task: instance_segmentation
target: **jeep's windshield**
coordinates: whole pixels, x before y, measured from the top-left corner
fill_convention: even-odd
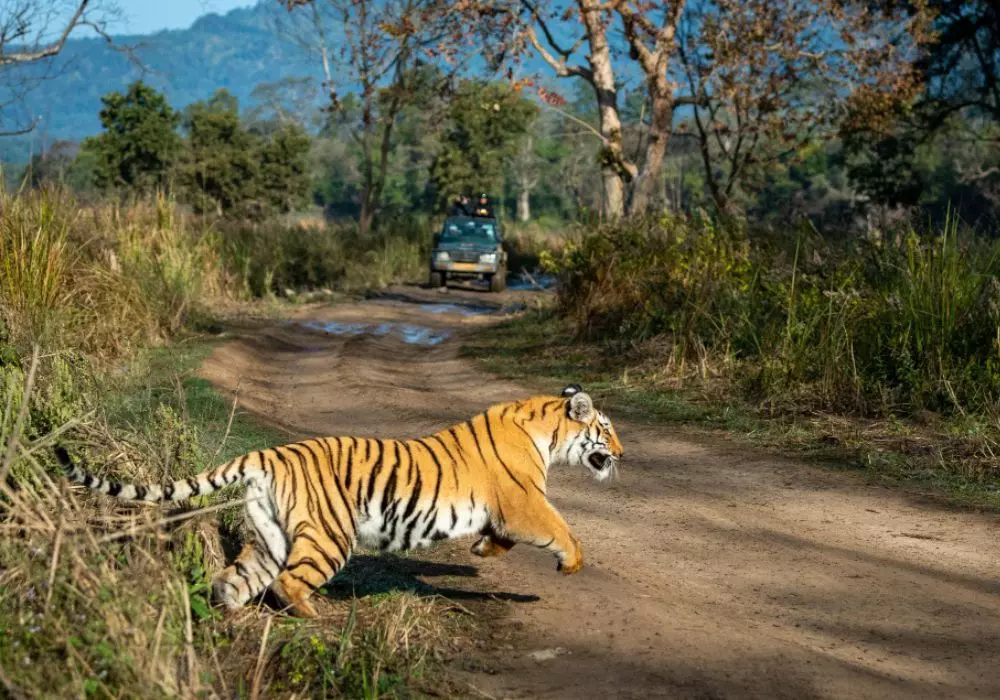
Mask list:
[[[440,243],[472,242],[477,243],[497,243],[497,234],[495,220],[467,217],[453,217],[446,220],[440,236]]]

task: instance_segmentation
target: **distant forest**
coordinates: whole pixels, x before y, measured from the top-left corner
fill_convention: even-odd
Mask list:
[[[191,144],[191,106],[222,100],[245,132],[266,142],[278,127],[297,129],[302,175],[281,208],[319,207],[331,218],[361,218],[363,225],[413,212],[439,212],[458,191],[489,191],[506,217],[552,223],[661,209],[738,214],[767,229],[804,221],[831,237],[868,229],[910,214],[938,220],[956,215],[985,233],[994,231],[1000,206],[1000,22],[993,2],[869,3],[854,14],[841,12],[835,2],[770,11],[762,3],[677,3],[677,16],[630,2],[605,17],[611,87],[602,87],[588,48],[595,46],[585,13],[557,12],[575,4],[497,2],[492,12],[466,15],[429,0],[350,3],[294,1],[291,13],[278,1],[200,19],[188,30],[117,39],[113,49],[100,39],[72,39],[57,59],[60,67],[31,65],[19,71],[53,71],[18,106],[41,120],[33,133],[0,140],[8,185],[57,179],[84,193],[136,185],[98,174],[97,137],[102,132],[102,99],[126,94],[137,77],[178,115],[169,128]],[[370,22],[372,50],[385,69],[361,78],[355,37],[337,28],[362,26]],[[191,193],[181,150],[155,182]],[[419,9],[432,27],[402,22]],[[332,75],[324,77],[321,47],[329,49]],[[213,200],[215,210],[248,211]],[[368,19],[351,14],[370,4]],[[327,31],[316,36],[316,16]],[[407,41],[423,42],[419,55]]]

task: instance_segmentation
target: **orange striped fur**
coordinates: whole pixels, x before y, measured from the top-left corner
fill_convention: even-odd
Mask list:
[[[238,608],[270,587],[301,616],[317,614],[308,597],[342,568],[356,547],[386,550],[408,549],[441,540],[479,534],[472,551],[481,556],[501,556],[519,541],[552,551],[565,575],[578,571],[584,563],[580,544],[545,495],[548,470],[554,464],[583,464],[601,481],[616,470],[623,449],[610,422],[576,384],[557,396],[541,396],[494,406],[466,421],[424,438],[405,440],[346,437],[316,438],[251,453],[194,477],[162,486],[125,485],[89,475],[75,466],[63,447],[55,450],[71,479],[94,490],[128,500],[178,501],[241,483],[247,484],[247,515],[255,537],[214,582],[215,597],[229,608]]]

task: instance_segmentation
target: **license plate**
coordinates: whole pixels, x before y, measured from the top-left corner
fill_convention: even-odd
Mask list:
[[[488,266],[480,265],[473,263],[452,263],[449,269],[452,271],[463,272],[483,272],[488,271]]]

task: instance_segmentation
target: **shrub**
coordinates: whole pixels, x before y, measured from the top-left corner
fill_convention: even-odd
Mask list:
[[[0,192],[0,312],[9,341],[23,354],[31,343],[39,342],[53,350],[77,348],[105,357],[119,356],[135,345],[158,340],[177,332],[195,305],[224,291],[224,279],[214,234],[208,229],[191,230],[172,201],[161,196],[124,205],[113,203],[82,209],[72,197],[57,189],[44,189],[17,196]]]
[[[324,221],[278,219],[260,223],[244,222],[224,225],[224,254],[228,268],[235,271],[243,280],[248,295],[260,296],[292,290],[343,287],[351,288],[382,287],[401,279],[419,279],[424,273],[430,230],[419,220],[389,221],[371,233],[361,235],[355,223],[328,223]]]
[[[561,312],[573,319],[579,333],[588,338],[606,338],[616,345],[657,337],[669,339],[680,361],[699,359],[712,350],[725,352],[734,335],[733,325],[743,320],[740,305],[747,299],[753,275],[748,252],[748,240],[741,230],[717,230],[706,216],[691,223],[665,216],[662,220],[651,218],[619,225],[606,225],[569,242],[558,259],[546,256],[547,265],[562,276],[559,299]]]
[[[752,239],[737,225],[717,226],[704,216],[686,220],[666,217],[606,226],[582,235],[558,258],[549,258],[549,266],[561,275],[559,308],[583,337],[602,340],[617,351],[643,341],[670,348],[663,371],[684,378],[689,363],[696,360],[702,380],[712,374],[740,387],[756,401],[883,415],[898,411],[969,409],[990,411],[1000,397],[1000,243],[978,239],[952,221],[938,234],[921,234],[909,228],[882,239],[831,244],[813,233],[801,232],[789,246],[780,241]]]

